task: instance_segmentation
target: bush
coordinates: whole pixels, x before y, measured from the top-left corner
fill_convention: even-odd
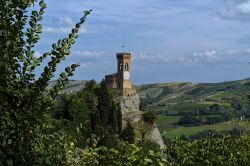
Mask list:
[[[232,137],[212,138],[205,139],[192,142],[188,142],[180,140],[176,140],[166,148],[165,153],[168,157],[168,161],[173,165],[212,165],[223,165],[228,166],[233,165],[231,166],[238,165],[249,165],[250,161],[250,136],[245,136],[237,138]]]
[[[136,144],[140,147],[142,147],[143,150],[147,152],[151,150],[155,152],[160,152],[161,150],[160,149],[160,145],[154,141],[150,140],[146,140],[144,141],[140,141]]]
[[[187,126],[194,126],[201,125],[203,123],[202,120],[196,117],[190,116],[183,116],[185,117],[181,117],[178,122],[178,125]]]
[[[94,148],[84,149],[82,154],[79,156],[80,160],[78,164],[79,165],[83,165],[90,166],[94,165],[107,166],[111,166],[115,165],[124,166],[136,165],[141,166],[166,166],[167,164],[166,160],[164,159],[160,153],[152,151],[153,150],[145,151],[141,148],[133,144],[129,144],[124,142],[120,142],[118,148],[116,149],[113,148],[109,149],[105,147]]]
[[[156,116],[154,112],[153,111],[149,111],[145,113],[142,115],[142,117],[143,121],[147,123],[153,124],[156,118]]]
[[[206,117],[205,125],[206,124],[213,124],[222,122],[226,121],[224,117],[222,116],[215,116],[213,117]]]

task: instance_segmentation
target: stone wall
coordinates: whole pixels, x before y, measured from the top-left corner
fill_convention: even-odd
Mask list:
[[[136,94],[134,95],[123,97],[120,99],[120,104],[122,113],[125,114],[129,112],[135,111],[139,111],[140,101],[139,96],[140,95]]]

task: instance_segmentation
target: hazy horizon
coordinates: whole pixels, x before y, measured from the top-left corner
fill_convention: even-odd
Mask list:
[[[63,0],[59,3],[54,0],[46,1],[48,8],[46,9],[43,23],[43,32],[41,43],[36,48],[36,55],[38,56],[50,49],[52,43],[65,36],[70,32],[70,28],[77,22],[82,15],[83,10],[93,9],[93,11],[80,31],[79,36],[71,51],[71,55],[59,66],[58,72],[63,71],[64,66],[74,63],[80,63],[81,67],[77,69],[74,75],[71,79],[80,80],[87,80],[94,79],[100,81],[106,74],[116,73],[116,60],[115,53],[123,51],[132,52],[132,60],[131,83],[136,84],[166,82],[220,82],[244,79],[249,77],[250,67],[248,63],[250,60],[250,31],[245,27],[250,27],[250,0],[224,0],[220,1],[212,0],[202,0],[204,1],[190,0],[177,1],[165,0],[150,1],[136,0],[121,1],[113,0],[106,0],[104,4],[96,0],[75,1]],[[124,49],[120,46],[125,45]]]

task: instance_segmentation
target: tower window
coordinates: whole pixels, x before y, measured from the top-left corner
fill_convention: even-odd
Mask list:
[[[125,65],[125,69],[127,72],[128,68],[128,63],[126,63]]]
[[[120,63],[119,68],[120,71],[122,71],[122,63]]]

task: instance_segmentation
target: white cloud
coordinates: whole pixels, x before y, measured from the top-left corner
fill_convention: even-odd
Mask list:
[[[247,21],[245,20],[249,21],[250,19],[249,14],[250,16],[250,0],[227,0],[225,4],[225,6],[220,12],[219,10],[219,14],[222,18],[231,19],[242,20]]]
[[[74,25],[73,20],[69,17],[61,17],[60,16],[59,21],[60,24],[65,26],[66,25],[72,27]]]
[[[111,67],[110,62],[108,61],[103,60],[105,61],[98,61],[94,62],[96,61],[91,62],[87,61],[88,62],[81,62],[79,63],[81,68],[94,68],[98,67],[99,69],[100,65],[102,69],[106,68],[107,67]],[[75,63],[74,61],[73,63]]]
[[[71,17],[58,17],[60,18],[56,18],[52,19],[49,21],[47,23],[43,28],[43,32],[50,33],[63,34],[67,34],[71,33],[72,28],[76,27],[75,26],[75,24]],[[86,33],[88,32],[86,28],[86,27],[81,26],[81,27],[78,32],[79,34]]]
[[[249,1],[242,3],[237,6],[237,7],[241,13],[249,14],[250,12],[250,1]]]
[[[63,34],[67,34],[71,33],[72,27],[53,27],[47,26],[49,27],[45,27],[43,28],[43,32],[52,33]],[[81,27],[78,33],[80,34],[85,33],[87,33],[87,30],[85,28]]]
[[[250,53],[250,48],[245,48],[244,51],[248,53]]]
[[[89,57],[87,58],[92,57],[98,58],[100,57],[105,53],[102,51],[90,51],[86,50],[88,51],[74,51],[72,52],[72,56],[85,57]]]
[[[212,51],[198,52],[197,54],[197,52],[192,55],[195,57],[202,57],[210,59],[216,59],[217,55],[217,52],[214,50],[210,50]]]
[[[91,67],[89,66],[94,65],[90,62],[81,62],[80,64],[80,68],[86,68],[84,69]]]
[[[232,49],[220,51],[214,50],[209,50],[197,52],[194,52],[193,54],[178,56],[180,55],[176,55],[166,54],[162,55],[149,53],[144,53],[142,52],[138,53],[134,53],[134,57],[133,58],[137,64],[139,61],[143,62],[148,63],[153,65],[153,63],[157,64],[164,63],[168,63],[169,65],[173,64],[176,66],[201,66],[215,64],[220,64],[226,62],[243,62],[247,60],[245,59],[249,59],[250,47],[249,49],[239,50],[234,50]]]
[[[148,53],[138,52],[140,53],[135,53],[133,58],[136,60],[143,60],[153,62],[170,62],[174,60],[176,58],[169,56],[171,55],[159,55]]]

